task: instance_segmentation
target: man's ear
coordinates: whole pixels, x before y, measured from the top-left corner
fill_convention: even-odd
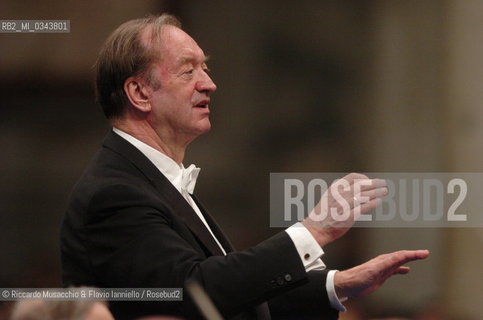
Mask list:
[[[150,99],[151,88],[143,83],[140,79],[133,77],[129,77],[124,83],[124,90],[127,96],[133,107],[143,112],[147,112],[151,111],[151,106]]]

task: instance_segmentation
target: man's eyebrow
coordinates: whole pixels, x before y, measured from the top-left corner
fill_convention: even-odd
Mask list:
[[[198,59],[194,57],[190,56],[183,56],[178,59],[179,64],[181,65],[195,62],[194,63],[198,62]],[[210,59],[210,56],[205,56],[202,60],[202,61],[200,62],[205,63]]]

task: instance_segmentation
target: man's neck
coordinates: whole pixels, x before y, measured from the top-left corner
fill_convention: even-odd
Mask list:
[[[112,126],[128,134],[141,141],[164,154],[174,160],[176,163],[181,164],[184,158],[186,148],[190,141],[183,140],[176,137],[176,135],[165,132],[158,132],[145,120],[140,120],[136,121],[132,120],[119,120],[115,120],[112,122]]]

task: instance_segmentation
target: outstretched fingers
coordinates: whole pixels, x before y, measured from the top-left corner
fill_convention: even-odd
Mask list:
[[[409,262],[413,261],[427,258],[429,255],[429,251],[427,250],[402,250],[400,251],[394,252],[389,254],[391,258],[391,262],[396,265],[402,265]]]
[[[429,250],[403,250],[379,256],[383,260],[382,265],[382,270],[392,275],[401,274],[406,274],[410,272],[410,268],[402,265],[412,261],[424,259],[429,256]]]

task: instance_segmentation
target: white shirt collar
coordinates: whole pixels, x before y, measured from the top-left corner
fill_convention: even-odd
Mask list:
[[[142,152],[175,187],[181,192],[181,184],[184,167],[184,164],[179,165],[172,159],[166,155],[132,136],[125,132],[117,128],[113,128],[114,132],[129,142]]]

